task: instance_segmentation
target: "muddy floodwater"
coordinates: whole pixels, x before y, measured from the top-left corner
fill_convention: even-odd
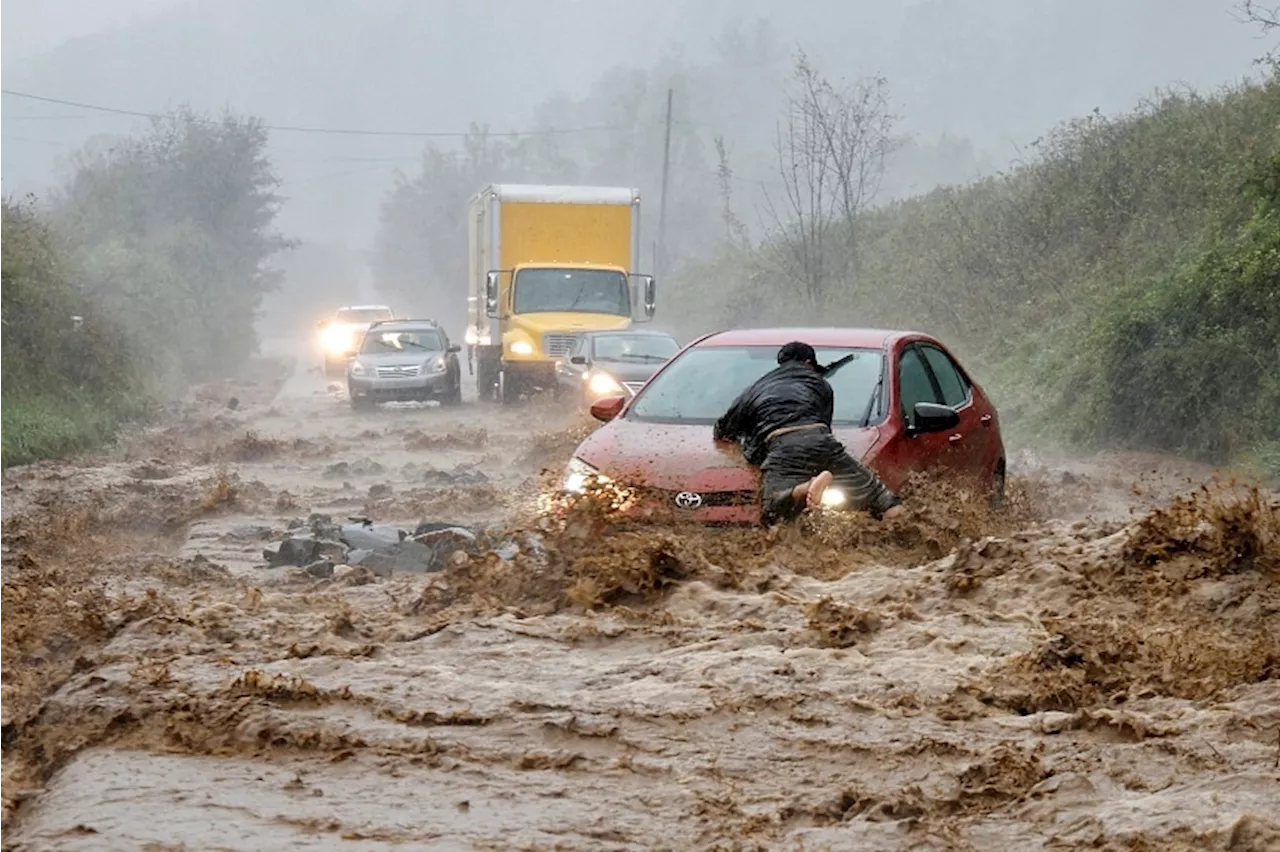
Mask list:
[[[1012,501],[999,512],[956,489],[915,490],[908,521],[829,520],[802,534],[683,528],[623,530],[585,509],[557,522],[536,517],[545,470],[559,471],[590,423],[551,404],[404,406],[359,413],[303,359],[263,359],[249,379],[204,387],[157,425],[100,454],[5,472],[3,639],[4,848],[13,850],[748,849],[825,850],[1280,850],[1280,500],[1274,492],[1211,479],[1213,472],[1165,459],[1120,455],[1067,462],[1019,452],[1012,457]],[[286,535],[363,525],[370,531],[464,527],[481,535],[431,557],[412,539],[390,562],[319,542],[305,560],[267,567]]]

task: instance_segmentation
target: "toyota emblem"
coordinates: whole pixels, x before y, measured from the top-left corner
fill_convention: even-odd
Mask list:
[[[688,491],[678,493],[673,500],[675,504],[679,509],[692,510],[696,509],[702,504],[702,495]]]

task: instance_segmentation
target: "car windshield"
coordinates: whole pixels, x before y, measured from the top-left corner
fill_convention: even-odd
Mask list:
[[[383,354],[399,352],[407,352],[438,351],[443,349],[443,343],[439,332],[434,329],[409,329],[392,331],[375,331],[366,334],[361,350],[361,354]]]
[[[678,353],[680,346],[674,338],[654,334],[611,334],[607,335],[596,335],[593,340],[593,358],[598,361],[640,362],[660,363],[669,359]]]
[[[339,323],[370,323],[389,320],[394,318],[391,310],[382,308],[352,309],[340,310],[336,313],[335,321]]]
[[[626,277],[618,271],[544,268],[527,268],[517,273],[514,291],[514,312],[518,314],[545,312],[578,312],[630,316],[630,306]]]
[[[776,367],[777,346],[749,346],[729,347],[708,346],[687,350],[658,374],[635,400],[627,416],[636,420],[674,423],[711,424],[724,414],[737,396],[757,379]],[[827,378],[834,391],[834,424],[849,425],[861,422],[881,374],[882,353],[878,350],[846,348],[817,348],[819,362],[829,364],[851,354],[856,357]]]

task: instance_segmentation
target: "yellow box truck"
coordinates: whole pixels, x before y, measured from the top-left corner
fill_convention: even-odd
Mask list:
[[[655,309],[655,286],[652,276],[636,274],[639,260],[640,199],[638,190],[627,188],[506,184],[489,186],[473,197],[469,210],[469,273],[467,345],[474,364],[480,398],[511,402],[527,390],[556,388],[555,363],[572,346],[576,333],[627,328],[634,322],[652,319]]]

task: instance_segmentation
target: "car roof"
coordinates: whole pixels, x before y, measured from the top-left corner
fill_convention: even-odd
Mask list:
[[[616,329],[614,330],[595,330],[583,332],[583,336],[588,337],[621,335],[640,336],[660,336],[675,339],[675,336],[667,332],[660,331],[649,329]]]
[[[740,346],[781,346],[793,341],[801,341],[818,348],[827,347],[880,348],[900,337],[911,336],[929,337],[921,333],[908,331],[849,327],[776,327],[766,328],[726,330],[709,335],[695,344],[699,347]]]
[[[427,327],[435,329],[440,329],[439,323],[432,319],[395,318],[395,319],[379,321],[373,324],[380,328],[391,326],[410,327]]]

